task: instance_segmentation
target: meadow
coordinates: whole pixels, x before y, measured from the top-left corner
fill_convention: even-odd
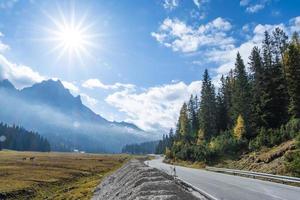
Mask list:
[[[127,155],[115,155],[93,154],[67,153],[56,153],[52,152],[48,153],[5,151],[0,151],[0,199],[90,199],[95,188],[105,176],[111,173],[127,161],[130,157]]]

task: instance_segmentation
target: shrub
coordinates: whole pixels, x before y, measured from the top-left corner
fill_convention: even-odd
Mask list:
[[[270,129],[260,128],[259,133],[256,138],[255,138],[249,142],[249,149],[252,150],[258,150],[262,148],[263,147],[270,147],[281,144],[281,143],[296,137],[300,132],[300,120],[298,119],[291,119],[286,125],[282,125],[279,129]]]
[[[285,156],[285,162],[286,170],[290,172],[294,176],[300,177],[300,151],[298,148],[298,150],[289,152]]]
[[[203,145],[198,145],[194,146],[194,157],[196,161],[205,162],[207,161],[207,148],[206,146],[202,144]]]
[[[165,154],[167,158],[172,159],[173,159],[173,155],[171,150],[167,147],[165,151]]]
[[[300,119],[298,118],[292,118],[285,126],[285,127],[287,134],[291,137],[289,138],[294,138],[299,134],[300,130]]]
[[[286,163],[285,164],[287,171],[290,171],[294,177],[295,176],[300,177],[300,134],[298,131],[298,135],[296,137],[296,145],[297,149],[295,151],[291,151],[285,154],[285,159]]]

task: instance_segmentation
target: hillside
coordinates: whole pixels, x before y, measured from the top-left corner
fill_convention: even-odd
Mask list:
[[[290,175],[288,176],[294,175],[286,169],[286,158],[290,153],[296,149],[295,142],[294,140],[290,140],[279,145],[271,148],[265,148],[259,151],[255,152],[248,153],[244,155],[242,155],[240,159],[236,160],[225,159],[220,163],[214,166],[221,167],[233,169],[245,170],[259,172],[274,174],[285,175]]]
[[[0,81],[0,95],[4,97],[0,99],[0,107],[2,107],[0,114],[0,120],[9,124],[17,124],[22,126],[29,130],[37,131],[48,139],[53,151],[71,151],[75,149],[90,152],[120,152],[122,147],[127,144],[138,142],[142,142],[151,139],[150,135],[133,124],[125,122],[112,122],[95,113],[82,103],[80,96],[74,97],[69,90],[65,88],[60,81],[49,80],[34,84],[33,86],[18,90],[7,80]]]

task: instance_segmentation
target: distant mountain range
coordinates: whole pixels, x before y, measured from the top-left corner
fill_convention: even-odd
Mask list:
[[[122,122],[112,122],[95,113],[82,103],[80,96],[74,97],[63,85],[59,80],[55,81],[50,79],[21,90],[16,89],[12,83],[8,80],[4,80],[0,81],[0,121],[11,124],[15,124],[23,126],[27,129],[36,131],[47,138],[50,142],[52,150],[61,151],[70,151],[76,149],[83,151],[94,152],[120,152],[123,146],[127,144],[142,142],[152,139],[150,135],[132,123]]]

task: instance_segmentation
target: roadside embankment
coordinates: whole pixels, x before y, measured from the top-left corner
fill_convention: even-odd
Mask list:
[[[106,178],[101,183],[96,189],[94,195],[92,199],[95,200],[150,200],[181,200],[183,199],[190,200],[199,199],[190,192],[185,190],[177,184],[175,182],[172,177],[156,169],[147,166],[142,162],[138,160],[131,160],[121,168],[111,175]]]

